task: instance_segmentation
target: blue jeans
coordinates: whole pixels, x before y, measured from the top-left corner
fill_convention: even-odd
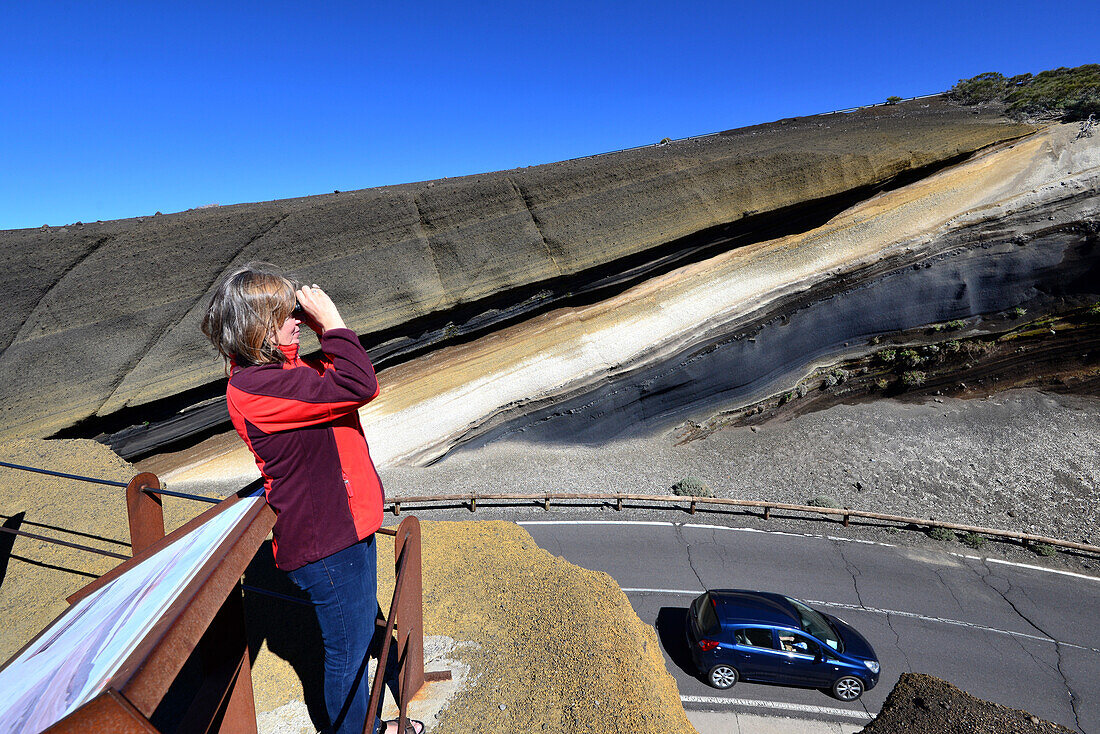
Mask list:
[[[377,553],[373,534],[366,539],[327,557],[288,572],[290,580],[308,595],[315,609],[321,631],[324,648],[324,698],[333,734],[362,734],[368,713],[370,686],[367,670],[370,646],[376,629],[377,601]],[[375,713],[373,731],[378,732],[380,722]]]

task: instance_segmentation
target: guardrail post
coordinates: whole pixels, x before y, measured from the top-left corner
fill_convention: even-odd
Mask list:
[[[476,512],[476,506],[477,500],[476,496],[472,496],[470,500],[470,511],[472,512]]]
[[[623,508],[623,499],[620,493],[616,498],[616,510],[620,512]]]
[[[764,519],[766,520],[770,520],[771,508],[765,505],[764,510]]]
[[[401,557],[405,555],[404,566],[400,582],[403,588],[397,609],[395,622],[398,632],[399,687],[401,694],[402,713],[407,702],[424,685],[424,666],[422,600],[421,540],[419,520],[414,516],[408,516],[400,523],[395,541],[395,564],[399,564]]]
[[[401,505],[400,501],[395,501],[393,505],[393,513],[395,516],[400,515],[401,509]]]
[[[160,480],[154,473],[141,473],[131,479],[126,488],[126,498],[132,555],[136,555],[165,536],[161,496],[154,491],[161,488]]]

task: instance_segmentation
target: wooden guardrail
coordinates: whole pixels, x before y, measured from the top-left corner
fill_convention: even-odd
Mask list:
[[[848,527],[852,518],[931,528],[941,528],[1013,540],[1026,544],[1045,544],[1092,554],[1100,555],[1100,546],[1032,534],[908,516],[903,516],[842,508],[831,508],[758,500],[746,500],[675,495],[550,493],[534,494],[511,493],[495,494],[464,493],[447,495],[392,497],[387,500],[387,507],[396,515],[400,514],[403,505],[423,505],[461,503],[476,512],[478,501],[502,503],[531,502],[548,510],[553,502],[591,503],[614,504],[616,510],[622,510],[625,503],[659,503],[678,507],[694,514],[698,506],[712,506],[720,509],[729,508],[760,509],[765,520],[770,520],[772,511],[777,510],[839,517],[844,527]]]

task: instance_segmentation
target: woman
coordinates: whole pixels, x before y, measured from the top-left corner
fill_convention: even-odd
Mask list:
[[[325,701],[333,733],[363,733],[369,706],[368,654],[376,626],[377,556],[373,533],[382,525],[382,487],[367,446],[356,410],[378,395],[379,387],[372,364],[354,332],[347,328],[331,298],[315,285],[298,287],[272,266],[255,262],[231,272],[218,284],[201,328],[226,361],[230,376],[226,397],[233,426],[252,452],[264,480],[267,500],[278,516],[272,534],[276,565],[311,598],[324,641]],[[308,362],[298,357],[299,325],[305,323],[318,334],[324,356]],[[420,734],[424,725],[413,721],[408,731]],[[384,730],[396,734],[397,722],[390,721]],[[381,723],[373,712],[375,732]]]

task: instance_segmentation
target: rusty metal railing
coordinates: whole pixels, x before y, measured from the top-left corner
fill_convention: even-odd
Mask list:
[[[251,684],[251,668],[244,632],[241,592],[246,590],[277,596],[298,604],[305,601],[240,584],[240,575],[274,522],[274,514],[264,505],[258,506],[263,513],[249,515],[247,528],[242,531],[249,540],[236,544],[224,558],[226,564],[208,564],[219,591],[195,587],[202,603],[174,604],[172,610],[178,617],[167,623],[167,637],[187,637],[166,653],[157,646],[139,668],[154,671],[155,682],[130,683],[119,691],[113,689],[52,727],[51,731],[84,731],[91,720],[142,721],[142,731],[153,731],[146,720],[189,654],[198,647],[203,651],[204,683],[189,714],[189,721],[204,731],[220,719],[217,731],[257,731]],[[399,730],[403,732],[408,721],[408,704],[426,681],[450,680],[451,671],[424,672],[421,536],[417,517],[406,517],[397,528],[379,528],[379,535],[395,537],[395,586],[388,616],[377,623],[385,635],[371,693],[367,732],[378,709],[385,684],[387,662],[396,629],[397,639]],[[172,533],[165,535],[161,494],[221,504],[209,512],[214,513],[241,499],[238,495],[221,500],[164,490],[156,474],[141,473],[124,483],[0,462],[0,466],[117,487],[125,487],[132,557],[2,526],[0,531],[123,560],[122,564],[67,598],[73,605],[167,544],[197,526],[209,513],[193,519]],[[214,709],[204,705],[212,694]],[[222,660],[228,650],[230,659]]]
[[[695,496],[628,494],[624,493],[602,494],[556,493],[527,494],[515,493],[491,494],[466,493],[445,495],[394,497],[390,498],[387,505],[394,515],[400,515],[403,505],[424,505],[456,503],[467,506],[471,512],[476,511],[479,501],[505,504],[530,503],[548,510],[553,502],[614,504],[615,509],[621,511],[626,503],[657,503],[694,514],[699,506],[712,506],[721,511],[732,511],[725,508],[760,509],[765,520],[770,520],[773,510],[839,517],[844,527],[848,527],[852,518],[931,528],[940,528],[1014,540],[1023,544],[1042,544],[1100,555],[1100,546],[1032,534],[915,517],[895,515],[843,508],[819,507],[761,500],[746,500]]]
[[[378,712],[385,681],[385,674],[395,628],[397,632],[398,689],[397,702],[399,709],[398,732],[404,732],[408,721],[407,706],[426,681],[451,680],[451,671],[424,672],[421,540],[420,524],[415,516],[404,518],[397,528],[380,528],[377,533],[395,538],[395,584],[389,612],[386,616],[382,649],[371,690],[368,719],[364,730],[365,734],[372,732],[373,716]]]

